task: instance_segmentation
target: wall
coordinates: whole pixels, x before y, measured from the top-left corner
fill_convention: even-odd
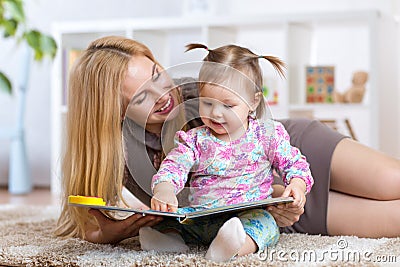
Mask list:
[[[67,1],[57,0],[42,0],[30,1],[26,0],[26,8],[29,25],[50,34],[52,22],[59,21],[84,20],[132,17],[180,16],[186,0],[142,0],[138,1],[126,0],[111,1],[107,0],[71,0]],[[26,135],[28,146],[28,155],[34,185],[50,185],[50,132],[51,128],[50,121],[50,87],[51,61],[47,59],[40,63],[33,63],[27,98],[26,117]],[[278,3],[273,0],[249,0],[245,1],[237,0],[210,0],[215,6],[215,14],[232,14],[243,13],[247,14],[260,13],[267,14],[283,12],[287,13],[343,10],[378,9],[387,14],[398,15],[400,8],[399,0],[386,1],[374,0],[355,0],[351,1],[345,0],[307,0],[303,1],[293,0],[283,0]],[[7,72],[15,84],[18,77],[19,52],[14,42],[0,39],[1,46],[0,53],[0,69]],[[16,95],[10,96],[0,92],[0,123],[1,127],[13,125],[14,120],[12,115],[16,102]],[[0,185],[7,184],[8,168],[8,160],[9,144],[8,140],[0,140]]]
[[[176,16],[180,14],[181,0],[173,0],[165,1],[161,0],[141,1],[119,0],[115,1],[101,0],[71,0],[67,1],[57,0],[27,0],[25,4],[29,25],[47,33],[51,33],[51,24],[55,21],[102,19],[125,17]],[[40,63],[33,63],[31,72],[27,97],[26,116],[26,136],[28,147],[28,156],[30,164],[31,174],[34,184],[41,186],[50,184],[50,132],[51,128],[50,121],[50,91],[51,59]],[[0,69],[6,72],[15,85],[18,79],[19,57],[18,48],[13,41],[0,39],[1,46],[0,53]],[[16,101],[16,95],[10,96],[0,92],[0,127],[12,127],[14,120],[13,112]],[[0,185],[6,185],[8,180],[9,140],[0,140]]]

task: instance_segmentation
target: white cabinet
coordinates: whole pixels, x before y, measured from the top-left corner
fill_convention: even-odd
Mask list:
[[[391,96],[399,98],[396,76],[397,72],[397,60],[389,60],[397,54],[397,25],[393,19],[384,17],[376,11],[358,11],[356,12],[345,12],[267,15],[193,18],[160,18],[128,19],[97,21],[64,22],[53,24],[53,34],[60,48],[54,63],[52,79],[52,192],[59,193],[60,163],[64,137],[64,118],[69,109],[65,103],[66,61],[69,49],[84,49],[93,40],[99,37],[109,35],[119,35],[129,37],[142,42],[148,46],[162,65],[167,68],[182,63],[201,60],[206,52],[197,50],[184,53],[186,44],[196,42],[207,44],[211,48],[230,43],[238,44],[249,48],[254,52],[261,54],[271,54],[281,57],[288,65],[286,80],[281,80],[268,63],[261,61],[267,84],[278,92],[279,103],[270,107],[274,118],[284,118],[296,111],[309,111],[317,118],[326,119],[340,119],[349,118],[352,124],[356,135],[361,142],[392,154],[400,153],[392,147],[400,147],[398,138],[400,130],[398,126],[394,126],[385,118],[389,116],[392,121],[399,121],[399,108]],[[343,91],[351,85],[352,72],[365,69],[369,74],[366,96],[361,104],[306,104],[305,69],[306,65],[335,65],[335,86],[338,91]],[[392,130],[392,135],[384,134]],[[384,40],[391,40],[389,44]]]

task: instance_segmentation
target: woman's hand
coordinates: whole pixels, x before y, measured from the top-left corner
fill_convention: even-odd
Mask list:
[[[123,220],[117,221],[111,219],[107,217],[101,212],[95,209],[90,209],[89,213],[95,217],[98,223],[98,227],[96,226],[88,227],[85,233],[85,240],[94,243],[111,243],[109,244],[117,243],[125,239],[138,235],[139,229],[146,226],[153,226],[159,223],[162,219],[162,217],[153,216],[149,215],[144,216],[141,214],[135,214]]]
[[[273,206],[268,207],[267,210],[272,214],[275,219],[278,226],[281,227],[291,226],[300,219],[300,217],[304,212],[304,207],[306,202],[305,191],[305,184],[303,180],[297,178],[293,178],[290,184],[285,188],[280,185],[273,185],[274,189],[273,197],[286,197],[291,196],[295,199],[292,203],[284,204]]]
[[[173,185],[167,182],[163,182],[158,184],[154,187],[154,195],[151,200],[151,209],[166,212],[176,212],[178,207],[178,201],[176,196],[174,192],[175,189]]]
[[[291,226],[300,219],[300,214],[301,216],[304,212],[304,208],[292,207],[293,202],[288,204],[283,204],[275,206],[271,206],[267,209],[271,214],[274,218],[276,222],[279,227],[284,227]]]

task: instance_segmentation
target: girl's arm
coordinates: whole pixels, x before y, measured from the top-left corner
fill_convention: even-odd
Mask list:
[[[176,212],[178,205],[178,201],[175,195],[178,193],[184,188],[190,172],[197,161],[197,152],[195,143],[196,137],[195,133],[192,135],[193,131],[188,134],[182,131],[178,131],[176,135],[175,142],[176,146],[171,150],[163,161],[157,173],[152,177],[152,190],[154,195],[151,201],[151,205],[152,209],[169,212]]]
[[[282,124],[277,123],[274,138],[276,138],[276,142],[271,142],[277,146],[272,148],[273,154],[272,164],[282,178],[286,186],[286,188],[281,185],[273,185],[274,190],[273,197],[284,197],[291,196],[295,198],[293,203],[269,207],[268,210],[274,217],[278,225],[281,227],[289,226],[298,221],[300,217],[300,215],[304,213],[304,207],[306,200],[305,193],[310,191],[313,184],[313,180],[308,162],[298,149],[290,145],[290,138]]]
[[[294,182],[294,186],[299,189],[305,184],[305,189],[303,193],[309,192],[314,182],[310,171],[309,164],[306,160],[305,156],[301,154],[299,149],[290,145],[290,138],[287,132],[282,124],[278,122],[275,122],[275,135],[271,138],[275,138],[274,146],[269,149],[273,151],[271,165],[275,168],[279,175],[283,180],[286,186],[291,185],[291,180],[295,178],[301,179],[304,183],[303,184],[298,181]]]

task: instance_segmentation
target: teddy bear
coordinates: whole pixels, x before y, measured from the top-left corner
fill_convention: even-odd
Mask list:
[[[363,97],[365,93],[365,86],[368,79],[368,73],[364,71],[358,71],[353,74],[352,82],[352,86],[346,90],[343,94],[336,92],[334,94],[334,102],[338,102],[338,103],[342,102],[347,103],[358,103],[362,102]]]

